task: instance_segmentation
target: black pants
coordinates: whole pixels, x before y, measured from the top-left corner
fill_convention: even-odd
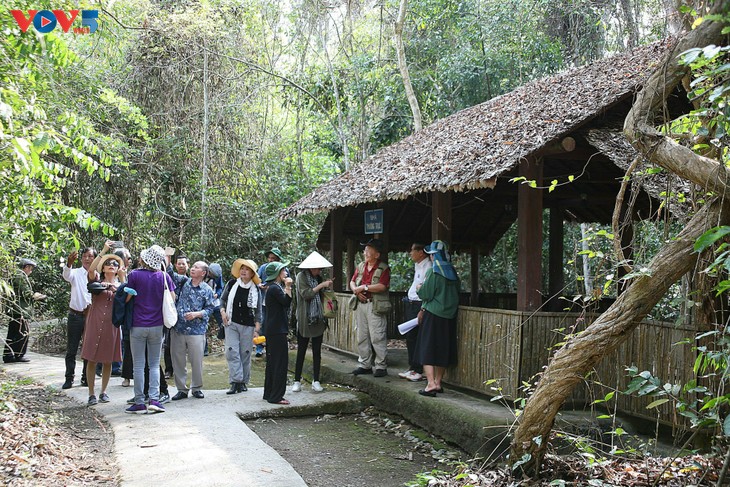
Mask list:
[[[267,356],[265,373],[264,392],[263,398],[271,403],[277,403],[283,399],[286,391],[287,374],[288,366],[288,351],[287,338],[286,334],[278,334],[265,337],[267,340]]]
[[[85,315],[69,312],[67,318],[67,348],[65,358],[65,367],[66,365],[65,378],[73,380],[75,376],[76,358],[79,346],[83,336],[85,324]],[[88,361],[83,359],[83,364],[81,378],[82,383],[86,380],[86,370]]]
[[[174,371],[172,363],[170,344],[171,344],[171,338],[170,329],[166,327],[163,327],[163,345],[165,368],[165,372],[171,376],[173,375]]]
[[[416,326],[405,335],[408,355],[409,368],[415,372],[421,374],[423,373],[423,368],[422,364],[419,364],[415,358],[416,343],[417,343],[419,331],[419,326]],[[408,321],[414,318],[416,318],[421,308],[422,302],[420,301],[405,301],[405,321]]]
[[[310,339],[309,337],[303,337],[297,331],[297,342],[298,346],[295,369],[295,381],[300,381],[302,376],[302,371],[307,349]],[[313,364],[313,381],[319,381],[321,365],[321,348],[323,340],[323,336],[311,337],[312,344]]]
[[[24,317],[15,316],[10,319],[8,326],[8,331],[3,356],[3,360],[7,363],[16,361],[23,357],[27,351],[29,335],[29,323]]]
[[[124,379],[133,380],[133,365],[131,348],[130,341],[129,331],[126,331],[122,326],[123,344],[123,356],[121,376]],[[164,373],[162,378],[164,381]]]

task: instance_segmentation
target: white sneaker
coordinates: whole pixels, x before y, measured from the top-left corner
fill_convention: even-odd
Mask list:
[[[398,376],[402,378],[407,379],[413,374],[413,372],[412,370],[408,370],[398,374]]]
[[[410,381],[416,382],[419,381],[424,380],[424,378],[422,374],[416,372],[412,372],[410,376],[407,379]]]
[[[295,381],[292,386],[292,392],[300,392],[302,388],[301,387],[301,382],[299,381]]]
[[[323,391],[323,387],[321,385],[319,381],[314,381],[311,386],[312,391],[315,392],[321,392]]]

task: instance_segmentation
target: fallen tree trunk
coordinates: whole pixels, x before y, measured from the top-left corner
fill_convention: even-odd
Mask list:
[[[532,478],[538,475],[557,413],[574,388],[598,363],[601,359],[622,344],[668,290],[680,277],[694,268],[699,255],[693,252],[694,241],[707,230],[715,226],[730,223],[729,212],[723,197],[711,201],[694,216],[676,238],[665,245],[651,262],[647,273],[634,279],[629,287],[610,308],[582,333],[570,339],[553,357],[542,375],[534,392],[527,402],[510,447],[510,462],[513,466],[518,463],[522,472]],[[722,24],[706,20],[699,27],[682,38],[668,56],[665,64],[650,77],[627,117],[624,130],[631,143],[649,160],[711,190],[720,189],[722,195],[730,179],[724,166],[712,159],[700,156],[659,133],[653,126],[665,99],[669,96],[688,70],[677,63],[677,56],[682,52],[693,47],[702,47],[720,40]]]

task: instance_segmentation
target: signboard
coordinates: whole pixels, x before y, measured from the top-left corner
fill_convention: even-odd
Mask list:
[[[377,209],[375,210],[368,210],[364,212],[364,234],[380,234],[384,233],[383,226],[383,209]]]

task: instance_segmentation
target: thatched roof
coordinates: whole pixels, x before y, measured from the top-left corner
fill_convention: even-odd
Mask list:
[[[435,191],[460,191],[494,187],[496,177],[516,167],[521,160],[540,151],[544,146],[569,134],[617,104],[631,98],[661,60],[667,48],[666,44],[657,43],[529,83],[509,93],[451,115],[378,152],[351,170],[330,181],[280,213],[283,218],[371,202],[403,199],[419,193]]]

